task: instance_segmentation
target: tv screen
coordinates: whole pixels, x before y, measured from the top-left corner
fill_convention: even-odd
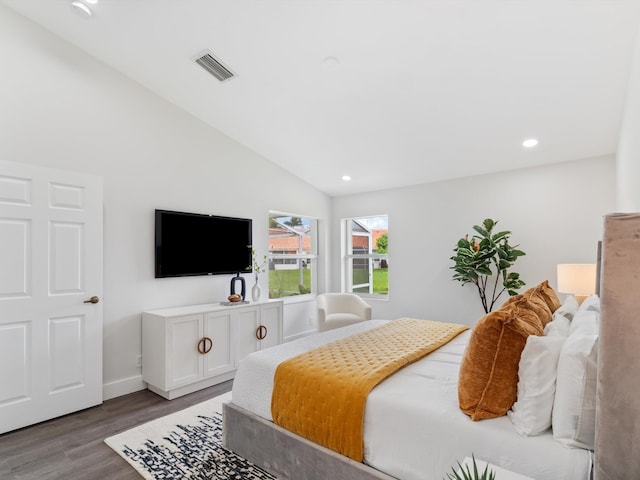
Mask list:
[[[155,278],[223,274],[234,274],[240,272],[251,272],[246,268],[251,266],[252,219],[235,218],[161,210],[155,210]]]

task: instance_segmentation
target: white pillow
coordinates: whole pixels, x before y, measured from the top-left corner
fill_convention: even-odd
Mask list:
[[[593,294],[585,299],[580,306],[579,311],[595,311],[599,313],[601,309],[600,306],[600,300],[597,295]]]
[[[556,317],[554,313],[554,319],[544,327],[544,335],[547,336],[561,338],[566,339],[569,334],[571,322],[568,318],[561,315]]]
[[[585,311],[579,311],[576,315],[571,323],[569,331],[569,336],[578,334],[597,335],[599,330],[599,313],[591,310],[587,310]]]
[[[552,411],[555,393],[558,361],[565,339],[561,336],[540,336],[530,335],[522,352],[519,365],[517,400],[508,414],[516,430],[522,435],[530,436],[540,434],[547,430],[552,425]]]
[[[554,317],[558,316],[562,316],[567,318],[568,320],[572,320],[574,316],[579,309],[580,306],[575,296],[573,295],[567,295],[561,306],[554,312]]]
[[[590,334],[598,334],[599,326],[600,304],[600,299],[595,295],[586,298],[575,315],[571,323],[569,331],[569,336],[575,333]]]
[[[579,305],[574,295],[567,295],[563,303],[553,314],[552,321],[547,324],[544,329],[544,334],[548,336],[555,336],[568,337],[571,321],[576,313],[579,309]]]
[[[555,396],[552,415],[553,438],[566,446],[576,447],[594,450],[597,359],[598,336],[594,334],[587,334],[575,332],[568,337],[562,348],[558,364]],[[596,312],[587,312],[597,314]]]

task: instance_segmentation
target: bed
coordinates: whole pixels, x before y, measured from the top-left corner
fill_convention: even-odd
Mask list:
[[[630,455],[624,454],[638,439],[615,422],[623,417],[628,421],[630,412],[618,409],[620,397],[634,404],[619,382],[612,382],[606,372],[619,362],[613,357],[625,351],[612,339],[620,330],[613,322],[626,322],[620,307],[621,298],[615,285],[622,281],[628,286],[638,281],[631,276],[625,279],[621,272],[629,270],[629,261],[635,261],[640,270],[640,260],[629,259],[629,245],[622,246],[625,256],[618,251],[622,243],[640,241],[640,216],[607,216],[603,249],[602,278],[602,310],[600,358],[607,358],[599,366],[595,470],[593,451],[581,448],[566,448],[553,439],[550,431],[538,436],[525,437],[517,434],[508,416],[473,423],[458,407],[457,386],[459,364],[470,335],[466,331],[444,346],[386,379],[371,391],[366,403],[364,422],[364,463],[355,462],[289,432],[272,423],[270,404],[275,370],[279,363],[311,348],[386,323],[382,319],[366,322],[308,337],[251,355],[241,362],[234,384],[231,403],[224,406],[224,442],[227,447],[284,479],[309,480],[332,478],[357,479],[441,479],[458,462],[472,453],[478,458],[538,480],[589,479],[594,471],[598,479],[621,478],[614,471],[627,471]],[[601,392],[605,389],[623,388],[615,402]],[[616,318],[604,323],[614,297],[616,302]],[[625,373],[616,368],[617,378]]]

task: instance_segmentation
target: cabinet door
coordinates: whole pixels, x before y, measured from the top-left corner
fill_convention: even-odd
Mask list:
[[[200,380],[203,375],[201,356],[198,352],[198,342],[202,339],[203,323],[203,314],[197,314],[171,318],[167,321],[167,381],[166,389],[184,385]]]
[[[278,302],[262,306],[260,316],[260,325],[266,327],[261,333],[265,336],[260,342],[260,349],[271,347],[282,343],[282,303]]]
[[[233,355],[231,343],[231,335],[232,315],[231,311],[224,311],[220,312],[205,314],[204,323],[204,336],[205,340],[204,345],[207,352],[204,356],[204,376],[209,377],[225,373],[234,369]]]
[[[237,343],[237,360],[240,360],[249,354],[259,350],[259,341],[257,337],[256,331],[259,325],[259,307],[241,307],[233,312],[235,320]]]

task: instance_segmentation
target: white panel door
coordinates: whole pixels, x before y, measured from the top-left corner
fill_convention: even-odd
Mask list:
[[[244,307],[234,312],[234,325],[236,329],[237,349],[237,361],[241,360],[249,354],[259,350],[259,342],[257,330],[259,323],[259,307]]]
[[[0,433],[19,428],[102,403],[102,179],[98,177],[17,163],[0,161]]]
[[[281,321],[283,304],[279,302],[278,303],[274,303],[265,305],[262,307],[260,317],[260,324],[265,327],[260,336],[264,337],[260,341],[260,349],[262,349],[278,345],[283,342],[282,341]]]
[[[229,372],[235,368],[231,341],[232,315],[231,311],[221,311],[223,312],[207,313],[205,315],[204,331],[205,339],[210,339],[204,342],[203,349],[207,352],[204,356],[204,376],[209,377]]]
[[[203,314],[193,314],[169,319],[167,326],[167,367],[166,390],[190,384],[203,378],[203,367],[202,356],[198,351],[198,345],[203,336]]]

